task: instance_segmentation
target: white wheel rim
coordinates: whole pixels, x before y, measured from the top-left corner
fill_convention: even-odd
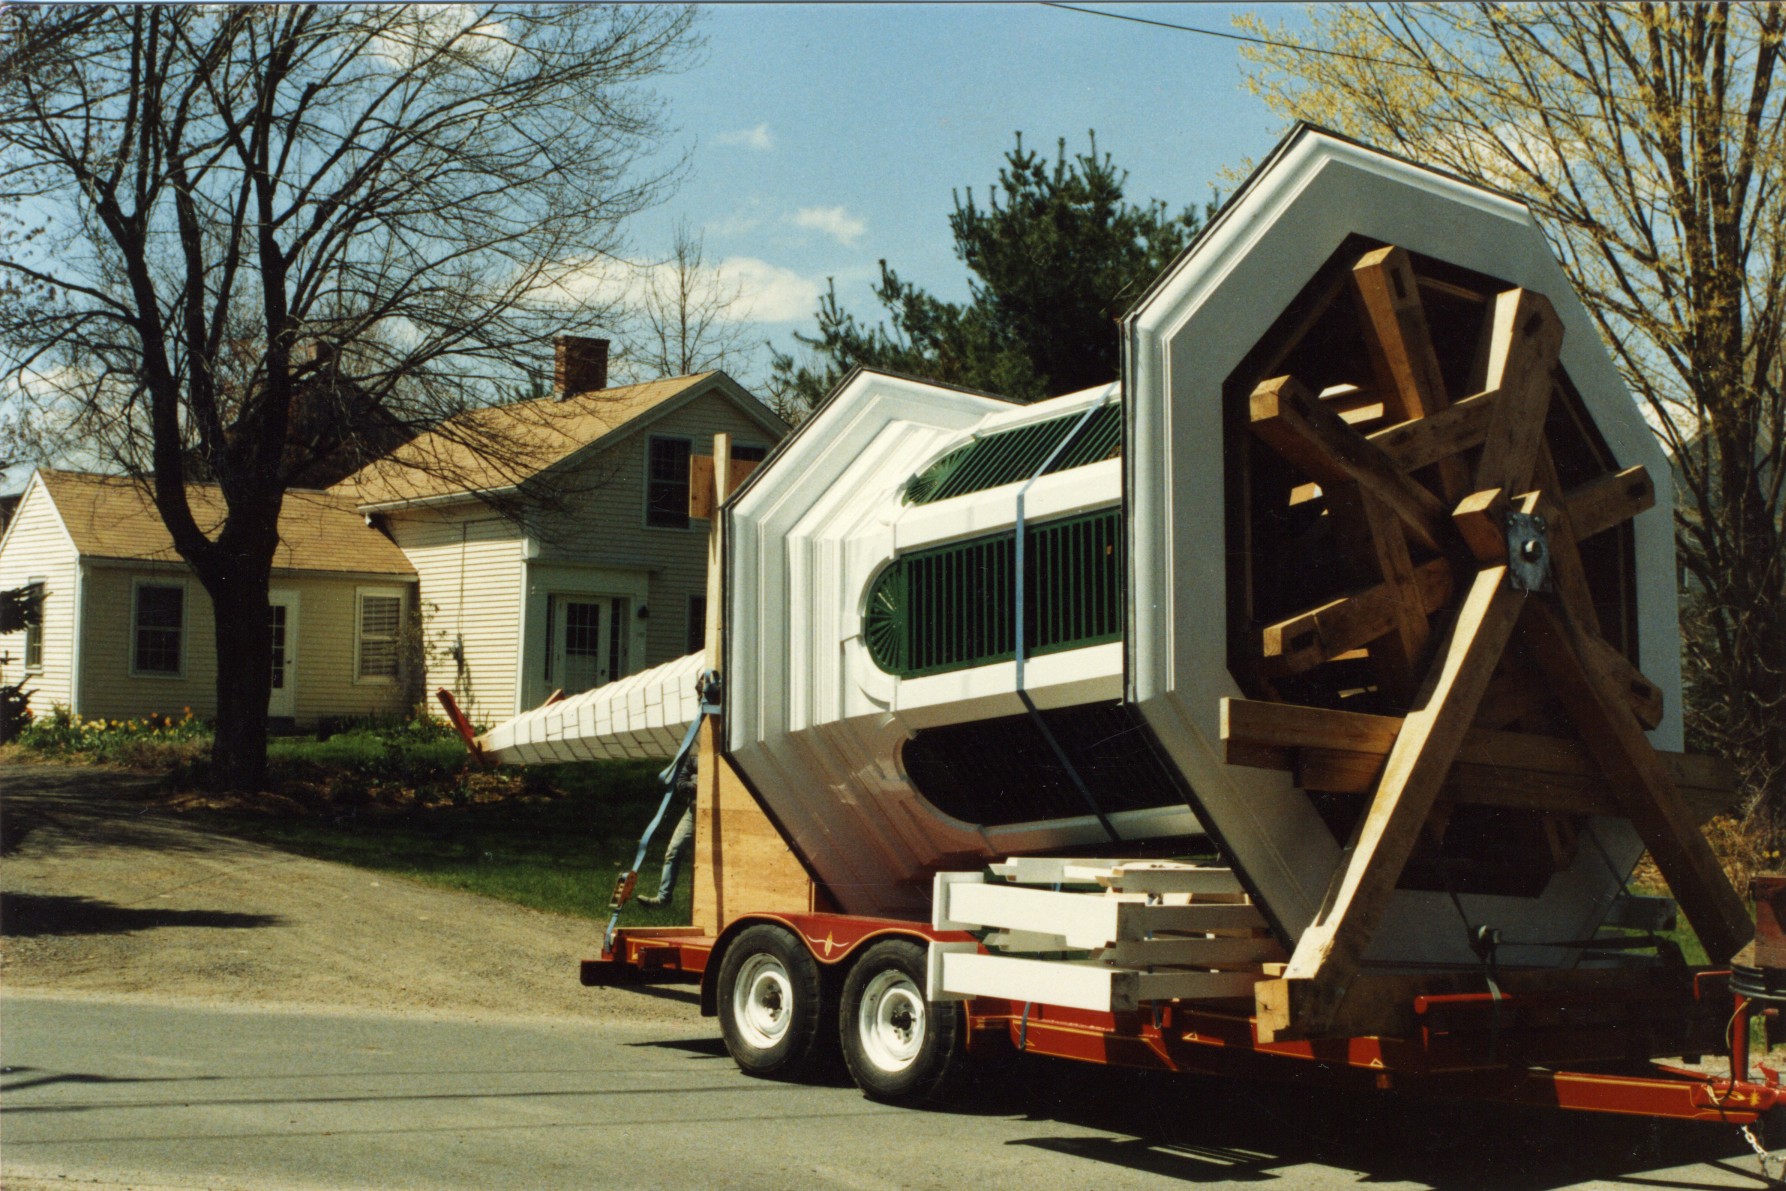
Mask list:
[[[787,969],[777,958],[764,952],[748,957],[740,969],[733,992],[733,1016],[743,1040],[756,1049],[767,1050],[777,1045],[787,1033],[794,1006],[794,995]]]
[[[889,969],[874,975],[866,985],[857,1015],[857,1029],[865,1056],[874,1066],[887,1073],[899,1073],[911,1066],[923,1046],[926,1028],[925,1002],[921,991],[911,978],[898,969]]]

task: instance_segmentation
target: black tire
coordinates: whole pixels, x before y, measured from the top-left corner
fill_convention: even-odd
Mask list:
[[[923,944],[907,939],[888,939],[870,946],[856,961],[844,983],[839,1015],[843,1056],[851,1077],[868,1098],[889,1103],[912,1104],[944,1101],[958,1086],[967,1069],[960,1005],[953,1003],[924,1001],[926,954]]]
[[[835,1049],[828,1027],[836,1008],[835,986],[803,944],[788,930],[769,924],[756,924],[742,931],[724,952],[718,979],[718,1011],[725,1045],[741,1071],[760,1078],[796,1081],[822,1071],[834,1059]]]

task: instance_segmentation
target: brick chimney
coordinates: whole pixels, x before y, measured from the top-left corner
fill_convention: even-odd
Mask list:
[[[554,398],[561,401],[581,393],[606,389],[610,341],[606,339],[569,335],[554,336],[555,361]]]

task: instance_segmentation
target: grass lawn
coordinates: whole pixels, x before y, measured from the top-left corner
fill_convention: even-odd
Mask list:
[[[631,866],[640,835],[656,810],[663,793],[655,778],[659,763],[595,763],[530,768],[521,795],[491,799],[419,804],[397,812],[382,809],[346,810],[323,816],[270,816],[249,810],[202,810],[193,816],[217,830],[304,855],[413,878],[430,884],[482,894],[543,910],[606,919],[610,894],[620,873]],[[684,865],[674,904],[654,909],[629,903],[622,920],[629,925],[688,922],[691,863]],[[641,867],[640,893],[654,892],[663,849],[675,824],[667,814]],[[308,764],[319,763],[313,748],[298,750]]]
[[[166,774],[173,807],[212,828],[288,851],[490,896],[544,910],[604,919],[617,876],[631,866],[640,835],[656,811],[664,791],[655,778],[662,762],[600,762],[467,773],[465,745],[441,724],[425,720],[350,725],[322,740],[298,735],[269,740],[266,793],[216,798],[203,794],[210,741],[209,727],[190,716],[84,722],[59,711],[32,724],[4,755],[19,762],[50,759],[115,765]],[[629,903],[622,920],[628,924],[687,923],[691,865],[685,865],[673,904],[655,909]],[[674,817],[666,815],[641,868],[640,893],[653,893]]]

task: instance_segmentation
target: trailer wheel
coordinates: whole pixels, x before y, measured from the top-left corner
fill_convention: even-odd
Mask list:
[[[868,1098],[893,1103],[917,1103],[942,1099],[954,1088],[967,1063],[961,1040],[960,1010],[954,1003],[928,1002],[924,999],[925,950],[917,941],[892,938],[871,946],[853,966],[844,984],[840,1010],[840,1031],[844,1058],[852,1078]]]
[[[825,1027],[835,1008],[834,984],[826,979],[810,952],[787,929],[760,923],[743,930],[725,951],[718,979],[718,1008],[723,1038],[731,1056],[743,1072],[766,1079],[795,1080],[816,1072],[833,1053]]]

